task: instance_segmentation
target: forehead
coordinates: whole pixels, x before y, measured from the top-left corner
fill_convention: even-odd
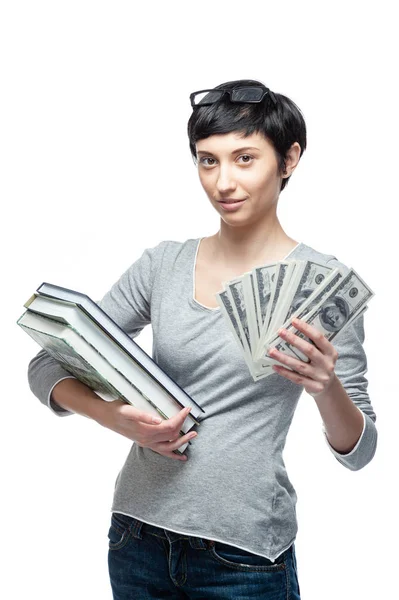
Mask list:
[[[210,152],[214,153],[221,152],[234,152],[236,149],[246,147],[254,147],[260,150],[273,150],[273,146],[262,133],[257,132],[245,137],[242,132],[232,132],[230,133],[212,135],[196,142],[196,148],[197,152]]]

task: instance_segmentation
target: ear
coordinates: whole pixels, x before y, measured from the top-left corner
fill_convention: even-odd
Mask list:
[[[285,164],[286,162],[286,171],[282,178],[288,177],[292,174],[296,167],[299,161],[301,152],[301,148],[298,142],[294,142],[291,146],[286,155]]]

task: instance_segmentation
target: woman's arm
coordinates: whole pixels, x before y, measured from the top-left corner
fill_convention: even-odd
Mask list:
[[[106,408],[107,403],[101,398],[90,388],[78,380],[73,378],[67,378],[57,383],[52,392],[52,399],[59,407],[72,413],[76,413],[99,422],[101,420],[103,413]]]
[[[315,328],[304,322],[296,320],[294,325],[313,341],[314,345],[291,333],[281,330],[280,336],[303,352],[311,361],[306,363],[274,350],[270,351],[270,355],[282,363],[282,367],[273,367],[279,374],[303,387],[315,400],[323,420],[323,431],[327,443],[331,451],[340,463],[352,470],[359,470],[369,463],[375,454],[377,442],[376,416],[367,391],[368,382],[365,376],[367,369],[367,361],[363,346],[364,338],[364,318],[362,315],[338,335],[333,345]],[[284,368],[284,364],[294,371]]]
[[[166,243],[162,242],[153,248],[146,249],[138,260],[129,267],[106,294],[98,304],[131,338],[136,337],[145,326],[151,322],[151,295],[154,283],[154,278],[161,262]],[[78,381],[53,358],[42,349],[29,363],[28,378],[30,388],[34,395],[57,416],[67,416],[79,411],[71,411],[57,404],[57,398],[61,400],[59,391],[73,385],[71,381]],[[103,402],[93,391],[91,398]],[[56,396],[54,396],[57,387]]]
[[[326,390],[315,396],[315,400],[324,424],[324,431],[328,441],[335,451],[344,454],[351,452],[359,441],[362,435],[365,425],[365,419],[364,415],[360,409],[358,409],[345,390],[336,374],[335,374],[329,386]]]

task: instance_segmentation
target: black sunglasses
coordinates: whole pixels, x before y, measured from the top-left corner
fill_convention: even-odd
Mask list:
[[[231,103],[260,103],[266,95],[269,95],[276,106],[277,102],[276,98],[272,91],[265,87],[257,86],[244,86],[231,89],[210,89],[197,91],[190,94],[191,107],[202,106],[208,106],[220,100],[225,94],[229,94]]]

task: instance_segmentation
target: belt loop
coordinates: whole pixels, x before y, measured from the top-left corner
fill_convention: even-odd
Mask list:
[[[141,531],[143,524],[143,522],[135,518],[133,518],[133,520],[130,526],[130,529],[133,536],[134,537],[141,540],[143,537]]]
[[[208,549],[212,546],[214,545],[214,541],[201,538],[197,537],[189,537],[189,541],[192,548],[195,549],[207,550]]]

